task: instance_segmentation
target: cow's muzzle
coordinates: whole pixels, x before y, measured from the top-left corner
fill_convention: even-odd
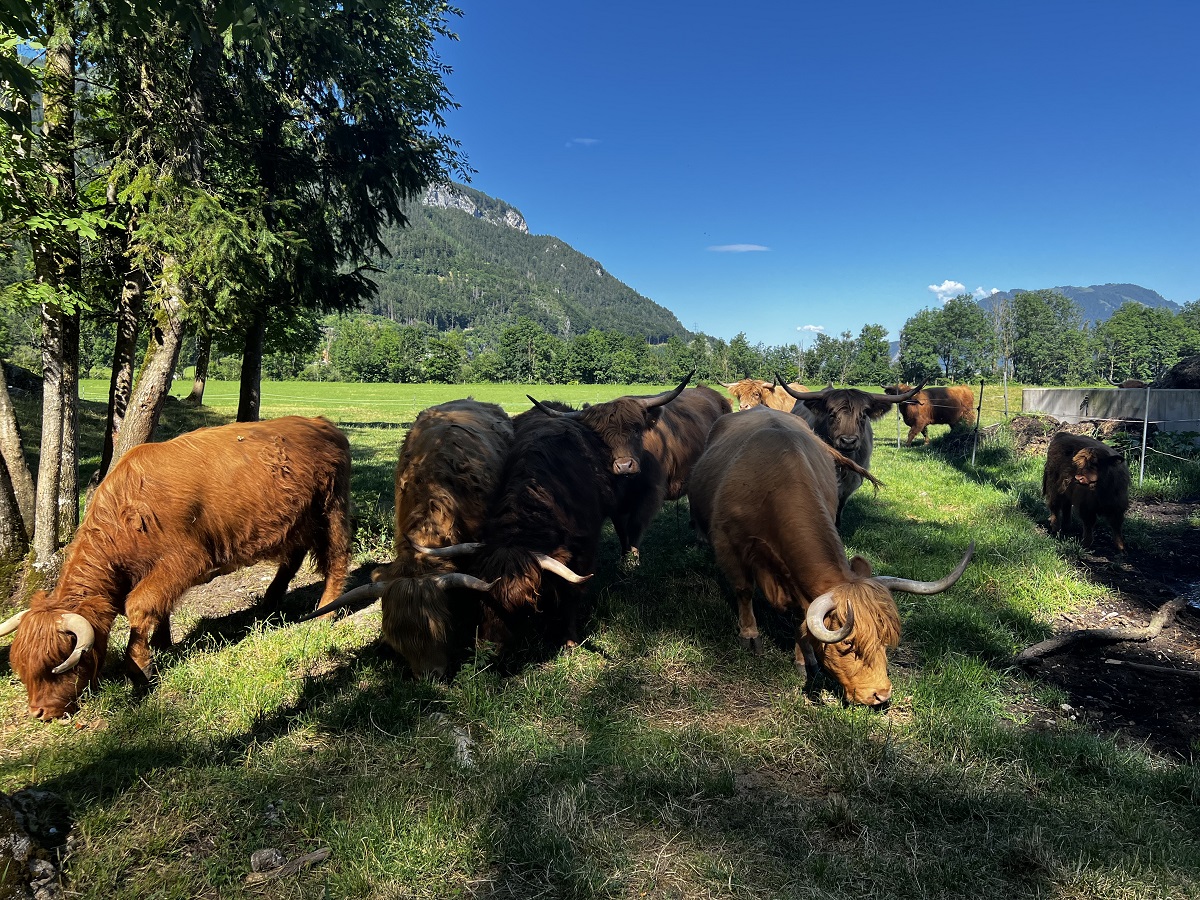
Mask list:
[[[612,468],[615,475],[634,475],[640,473],[640,467],[638,461],[634,458],[628,457],[614,459]]]

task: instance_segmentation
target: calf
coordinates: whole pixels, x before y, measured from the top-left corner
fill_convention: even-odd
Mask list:
[[[745,410],[760,405],[783,411],[791,411],[796,402],[780,384],[759,379],[746,378],[734,383],[721,383],[737,401],[739,410]],[[797,391],[807,391],[807,387],[799,383],[792,383],[788,386]]]
[[[1082,543],[1091,547],[1097,516],[1104,516],[1111,525],[1117,551],[1124,552],[1126,548],[1122,533],[1123,522],[1129,503],[1130,473],[1123,457],[1118,451],[1095,439],[1066,432],[1060,432],[1053,437],[1048,450],[1042,481],[1043,495],[1049,511],[1049,533],[1063,536],[1070,522],[1072,506],[1078,508],[1083,527]]]

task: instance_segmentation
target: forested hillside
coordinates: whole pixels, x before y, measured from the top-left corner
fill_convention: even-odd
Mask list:
[[[511,324],[524,315],[550,333],[565,338],[594,329],[623,332],[658,344],[673,336],[686,340],[691,336],[672,312],[641,295],[609,274],[604,267],[553,236],[532,235],[502,222],[505,214],[516,210],[479,192],[457,186],[454,191],[468,199],[477,212],[423,205],[408,208],[410,227],[389,229],[385,237],[393,256],[378,263],[383,271],[374,276],[379,286],[378,295],[365,306],[366,310],[402,323],[425,323],[440,331]]]
[[[1082,287],[1076,286],[1057,286],[1053,291],[1073,301],[1080,307],[1082,322],[1097,324],[1105,321],[1127,302],[1134,302],[1151,309],[1161,308],[1177,314],[1181,307],[1176,303],[1165,298],[1156,291],[1134,284],[1105,284]],[[980,301],[985,310],[990,310],[995,302],[1010,300],[1018,293],[1027,292],[1024,288],[1015,288],[987,297]]]

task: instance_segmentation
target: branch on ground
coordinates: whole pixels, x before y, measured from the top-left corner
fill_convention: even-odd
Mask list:
[[[1188,602],[1187,596],[1180,596],[1166,603],[1157,610],[1146,627],[1138,628],[1109,628],[1076,630],[1044,640],[1021,651],[1014,659],[1014,665],[1025,666],[1036,664],[1045,657],[1060,652],[1069,647],[1079,644],[1096,644],[1120,642],[1146,642],[1156,638]]]

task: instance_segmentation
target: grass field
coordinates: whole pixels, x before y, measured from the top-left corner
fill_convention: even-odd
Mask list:
[[[246,615],[250,597],[232,597],[229,615],[205,618],[184,606],[176,620],[178,649],[159,658],[161,683],[139,703],[125,681],[110,678],[67,727],[27,720],[24,693],[0,646],[0,791],[35,783],[68,799],[78,835],[66,867],[68,897],[497,898],[1168,898],[1200,898],[1200,779],[1194,765],[1090,732],[1058,712],[1062,697],[1008,667],[1013,651],[1045,636],[1050,616],[1093,602],[1106,590],[1080,575],[1072,543],[1056,544],[1039,528],[1040,462],[1015,456],[1000,439],[981,447],[975,465],[932,448],[896,448],[894,421],[878,422],[873,469],[886,487],[859,491],[847,505],[843,529],[848,551],[865,555],[880,573],[933,579],[947,572],[974,538],[977,558],[955,588],[932,598],[897,594],[905,631],[891,664],[896,698],[886,715],[806,699],[791,663],[788,624],[764,613],[768,649],[760,658],[740,650],[726,589],[710,555],[691,539],[684,502],[664,508],[644,541],[641,567],[623,573],[610,528],[589,594],[596,606],[585,646],[501,678],[482,656],[448,684],[411,681],[376,648],[378,613],[294,626]],[[398,444],[420,408],[469,393],[516,412],[529,407],[524,394],[578,403],[654,389],[613,387],[264,384],[263,415],[326,414],[349,434],[354,454],[354,496],[365,525],[356,546],[362,563],[387,551],[391,531],[379,499],[389,497]],[[276,846],[289,858],[327,846],[332,855],[314,868],[254,889],[244,886],[252,851]],[[169,403],[161,437],[233,417],[237,386],[210,381],[202,410]],[[97,413],[106,385],[85,383],[85,471],[98,457]],[[1003,419],[1000,392],[988,388],[983,424]],[[1126,530],[1131,541],[1153,541],[1152,526],[1134,521]],[[289,615],[311,606],[312,591],[289,597]]]

